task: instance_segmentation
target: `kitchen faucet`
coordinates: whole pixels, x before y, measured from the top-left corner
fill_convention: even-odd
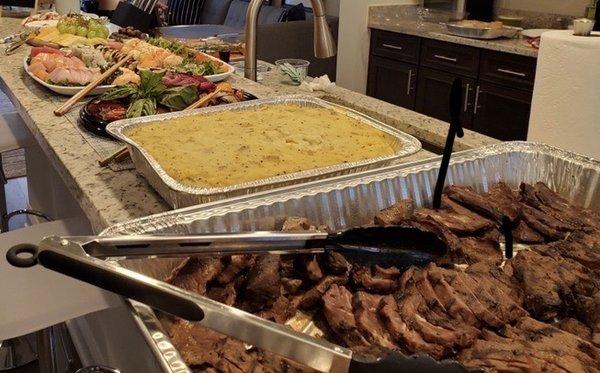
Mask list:
[[[248,6],[246,15],[245,36],[246,41],[245,60],[245,78],[257,81],[257,70],[256,45],[257,37],[256,33],[259,13],[263,0],[251,0]],[[335,56],[336,52],[336,45],[329,27],[326,20],[324,6],[322,0],[311,0],[311,4],[314,12],[314,53],[316,58],[327,58]]]

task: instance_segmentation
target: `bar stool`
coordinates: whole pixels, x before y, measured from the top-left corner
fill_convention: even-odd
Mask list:
[[[2,167],[2,153],[27,147],[32,140],[30,134],[18,113],[14,112],[0,114],[0,232],[4,232],[8,231],[8,223],[11,218],[17,215],[27,214],[34,215],[41,217],[47,221],[51,220],[48,216],[40,212],[33,210],[23,209],[8,213],[7,208],[5,191],[4,186],[8,183]]]

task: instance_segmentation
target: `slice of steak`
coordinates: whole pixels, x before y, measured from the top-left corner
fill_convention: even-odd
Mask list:
[[[480,262],[485,262],[494,265],[498,265],[502,262],[503,258],[499,243],[496,241],[471,237],[459,238],[459,245],[457,249],[449,251],[446,255],[438,259],[437,263],[441,265],[446,264],[466,264],[470,265]]]
[[[592,341],[592,332],[590,328],[578,320],[573,318],[564,318],[558,322],[555,326],[566,332],[570,333],[583,339],[588,341]]]
[[[538,243],[544,243],[544,237],[539,232],[535,230],[528,224],[523,220],[521,220],[513,231],[513,236],[515,241],[521,243],[527,243],[531,244]]]
[[[229,262],[218,276],[217,281],[222,285],[226,285],[233,281],[238,274],[250,267],[255,263],[255,257],[251,255],[233,255],[229,258]]]
[[[532,228],[537,231],[546,238],[550,240],[556,240],[565,238],[567,234],[568,230],[558,229],[558,227],[562,227],[559,221],[544,213],[536,209],[523,204],[521,204],[523,220]]]
[[[302,286],[303,282],[304,281],[300,279],[288,278],[282,278],[282,282],[281,280],[284,295],[293,295],[297,294]]]
[[[392,295],[387,295],[381,301],[379,311],[379,315],[384,322],[390,334],[395,342],[400,346],[406,349],[407,353],[424,353],[429,354],[435,358],[440,359],[449,355],[451,351],[447,347],[432,343],[425,342],[420,334],[409,328],[400,315],[398,311],[398,306],[395,299]]]
[[[342,285],[347,282],[347,277],[339,276],[326,276],[316,285],[305,293],[301,295],[294,299],[293,303],[298,307],[302,309],[307,309],[312,308],[318,305],[322,302],[322,297],[328,290],[333,284]]]
[[[545,206],[550,208],[543,210],[560,220],[565,220],[571,224],[581,228],[600,228],[600,214],[597,213],[591,210],[579,207],[565,199],[542,182],[537,182],[534,187],[537,199]]]
[[[352,278],[357,287],[362,288],[370,292],[381,294],[390,294],[396,290],[397,290],[399,285],[397,280],[389,278],[380,277],[375,274],[370,266],[355,266],[352,274]]]
[[[231,282],[223,287],[211,287],[207,292],[206,296],[211,299],[224,304],[231,306],[235,304],[237,293],[236,295],[235,283]]]
[[[281,229],[277,229],[285,232],[304,231],[310,230],[312,226],[307,218],[300,217],[289,217],[284,220],[282,224]]]
[[[218,276],[222,269],[222,261],[218,258],[190,258],[184,265],[174,272],[173,276],[167,281],[173,285],[202,295],[206,295],[207,284],[212,281]]]
[[[471,309],[466,305],[464,300],[445,280],[442,270],[436,266],[429,266],[427,272],[427,276],[439,300],[448,312],[450,314],[455,315],[468,325],[478,325],[478,319]]]
[[[205,367],[216,366],[220,359],[219,352],[226,341],[227,337],[224,335],[211,330],[196,323],[191,323],[184,320],[177,320],[171,327],[168,332],[171,341],[175,347],[180,353],[187,365],[191,367]]]
[[[297,257],[298,263],[302,273],[310,280],[314,282],[321,280],[324,276],[323,272],[317,260],[317,255],[301,255]]]
[[[426,309],[421,307],[421,313],[428,322],[454,332],[457,337],[456,344],[461,347],[470,346],[478,336],[480,332],[475,326],[467,325],[459,318],[454,315],[449,314],[441,302],[437,297],[433,288],[427,277],[427,269],[416,272],[413,277],[415,288],[426,302]]]
[[[486,263],[479,263],[469,266],[465,271],[468,275],[474,278],[475,280],[494,279],[497,287],[510,297],[513,302],[522,307],[524,299],[523,291],[515,278],[513,277],[511,264],[508,261],[503,268],[497,266],[493,266]]]
[[[332,275],[348,275],[352,268],[352,264],[341,254],[337,252],[333,251],[328,251],[326,255],[327,267]]]
[[[380,278],[395,280],[399,279],[401,277],[402,273],[398,268],[394,267],[384,268],[378,265],[375,265],[372,270],[373,275]]]
[[[512,191],[510,187],[505,182],[498,182],[492,186],[486,196],[488,201],[495,205],[502,214],[508,217],[513,222],[517,221],[520,217],[521,212],[518,203],[518,195]]]
[[[253,312],[270,307],[280,294],[281,280],[279,271],[280,265],[280,257],[277,255],[267,255],[258,256],[256,265],[250,270],[244,296],[245,304],[245,309]]]
[[[511,260],[514,276],[519,282],[524,291],[525,297],[524,305],[527,310],[538,319],[548,320],[560,315],[568,316],[573,314],[577,299],[582,296],[589,297],[597,293],[600,286],[596,275],[591,270],[577,262],[567,258],[546,256],[534,251],[521,251]]]
[[[397,347],[392,341],[391,337],[387,331],[385,325],[379,320],[377,312],[382,296],[378,295],[374,295],[360,291],[354,294],[352,303],[357,327],[360,333],[371,343],[378,346],[389,349],[397,349]]]
[[[352,305],[352,294],[343,286],[339,286],[333,283],[329,288],[323,297],[323,312],[326,320],[330,327],[334,332],[348,347],[363,346],[369,346],[370,344],[359,332],[357,327]]]
[[[571,259],[596,272],[600,272],[600,246],[589,240],[590,235],[582,231],[576,231],[569,235],[567,239],[554,242],[547,245],[537,246],[533,249],[543,255],[550,256],[556,258],[562,257]]]
[[[292,318],[296,313],[296,309],[292,302],[285,297],[280,295],[273,304],[271,308],[267,310],[264,310],[258,313],[258,316],[275,322],[280,324],[284,324],[288,320]]]
[[[415,217],[420,220],[425,220],[430,219],[446,227],[456,234],[461,235],[473,234],[490,227],[489,221],[482,219],[474,220],[470,219],[468,215],[457,214],[453,212],[441,209],[437,210],[423,208],[415,211]]]
[[[374,221],[376,225],[397,225],[401,224],[405,220],[411,219],[414,212],[414,203],[412,199],[405,199],[398,202],[393,205],[382,210],[378,212],[375,216]]]
[[[475,212],[493,220],[498,223],[502,223],[502,219],[505,214],[510,214],[510,211],[503,211],[500,205],[493,203],[490,198],[486,198],[486,196],[478,194],[469,187],[463,187],[452,185],[445,188],[444,192],[450,199],[459,203]],[[518,217],[508,215],[512,219]]]

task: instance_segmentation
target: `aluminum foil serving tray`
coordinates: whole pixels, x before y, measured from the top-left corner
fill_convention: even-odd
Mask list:
[[[418,152],[421,148],[421,143],[414,137],[356,111],[317,98],[298,96],[283,96],[274,98],[262,99],[233,104],[200,109],[188,112],[184,111],[154,116],[122,120],[111,123],[107,128],[108,132],[127,143],[131,156],[136,168],[149,182],[156,191],[174,208],[179,208],[258,192],[275,188],[338,176],[386,166],[401,158]],[[309,107],[336,108],[340,112],[363,123],[388,134],[394,138],[398,149],[395,154],[356,162],[341,164],[279,176],[267,178],[245,183],[225,187],[213,188],[202,188],[185,185],[172,178],[146,150],[126,135],[127,130],[144,125],[150,122],[163,121],[175,118],[225,111],[239,111],[242,116],[244,111],[267,105],[280,105],[283,104],[296,104]]]
[[[277,190],[164,213],[116,225],[104,231],[102,235],[118,235],[160,233],[198,233],[273,230],[276,219],[288,216],[299,216],[306,217],[316,224],[326,224],[333,229],[344,229],[370,222],[376,212],[404,198],[412,198],[418,207],[431,204],[440,158],[428,160],[388,167],[384,169],[364,172]],[[575,203],[600,212],[600,162],[546,145],[521,142],[510,142],[457,153],[453,156],[448,173],[447,184],[468,185],[480,192],[487,191],[495,182],[503,181],[516,189],[521,182],[533,183],[541,181]],[[139,303],[132,303],[133,317],[165,372],[182,372],[189,371],[181,358],[160,327],[160,323],[151,309]],[[180,259],[152,259],[136,260],[126,259],[118,262],[123,266],[163,280],[169,276],[174,267],[181,263]]]
[[[447,31],[448,34],[469,38],[489,40],[503,37],[510,38],[514,38],[522,28],[506,26],[499,28],[481,28],[464,26],[459,23],[446,23]]]

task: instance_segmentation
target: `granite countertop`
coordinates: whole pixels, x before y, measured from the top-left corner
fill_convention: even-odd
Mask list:
[[[76,123],[71,123],[69,118],[53,116],[52,111],[66,101],[66,97],[57,95],[41,86],[28,76],[22,67],[23,60],[29,51],[29,47],[21,47],[14,55],[0,57],[0,82],[2,90],[7,94],[36,140],[73,195],[78,201],[91,223],[94,230],[98,232],[113,224],[169,210],[170,208],[142,177],[134,170],[116,172],[98,165],[98,155],[82,136],[76,127]],[[321,92],[309,94],[359,110],[437,147],[443,147],[448,127],[447,123],[338,87],[328,93]],[[298,88],[280,83],[276,72],[270,72],[260,84],[235,76],[229,79],[234,86],[248,91],[259,97],[271,97],[284,94],[302,93]],[[465,150],[496,143],[494,139],[466,130],[465,138],[457,139],[454,150]],[[10,35],[20,29],[18,19],[0,18],[0,36]],[[432,157],[433,153],[423,150],[401,161],[406,162]]]
[[[369,15],[368,26],[369,28],[401,33],[458,44],[525,56],[532,57],[537,57],[539,51],[532,47],[522,38],[515,38],[511,39],[503,38],[491,40],[487,40],[473,39],[450,35],[445,32],[446,27],[438,23],[417,21],[406,17],[399,6],[371,6],[369,10]]]

